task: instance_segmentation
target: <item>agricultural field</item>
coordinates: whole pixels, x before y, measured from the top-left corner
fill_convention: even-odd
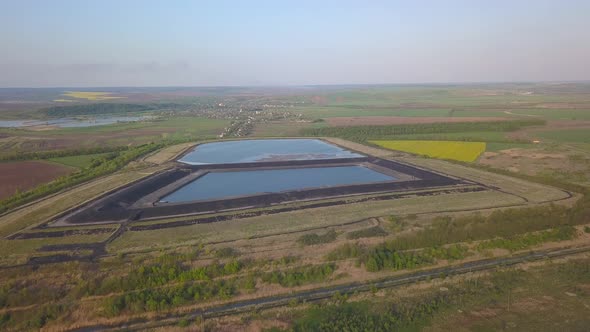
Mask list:
[[[75,171],[75,168],[57,164],[41,161],[19,161],[15,162],[0,162],[0,192],[0,200],[11,196],[18,192],[22,192],[37,187],[38,185],[50,182],[58,177],[67,175]]]
[[[229,122],[225,120],[194,117],[174,117],[156,121],[147,121],[131,123],[123,123],[101,126],[78,128],[66,128],[43,131],[36,131],[17,129],[0,129],[0,146],[0,154],[13,154],[15,150],[24,153],[43,151],[75,149],[84,148],[125,146],[138,145],[161,140],[215,138]]]
[[[96,153],[98,154],[77,155],[73,156],[59,157],[47,159],[49,161],[60,164],[73,167],[80,168],[85,168],[91,165],[92,161],[99,158],[104,157],[108,155],[108,153]]]
[[[113,93],[109,92],[102,92],[80,91],[68,91],[64,93],[63,92],[63,96],[77,99],[83,99],[91,101],[101,101],[118,99],[125,98],[121,96],[113,96]]]
[[[583,129],[555,130],[541,131],[537,132],[537,136],[544,140],[548,140],[553,142],[570,143],[590,143],[590,127]]]
[[[461,123],[470,122],[493,121],[504,121],[509,120],[508,118],[496,117],[432,117],[422,116],[419,112],[415,112],[413,117],[389,116],[378,116],[356,117],[334,117],[326,119],[326,121],[329,125],[338,127],[343,126],[379,125],[409,124],[432,123]]]
[[[374,141],[369,141],[369,142],[388,149],[406,152],[419,155],[423,155],[434,158],[456,160],[458,161],[471,162],[475,161],[486,149],[486,143],[478,142],[441,141],[433,141],[423,140],[419,141],[415,140],[389,141],[383,141],[378,140]]]
[[[537,313],[538,302],[556,308],[556,322],[566,329],[585,326],[585,309],[590,225],[588,221],[590,154],[584,135],[589,126],[583,119],[590,106],[589,89],[530,84],[469,86],[401,86],[311,88],[301,91],[247,88],[201,90],[188,88],[107,91],[104,96],[78,95],[75,108],[51,109],[56,114],[85,111],[84,103],[105,101],[88,99],[116,96],[141,106],[90,106],[88,112],[149,110],[156,117],[145,121],[81,128],[0,128],[0,165],[27,163],[70,170],[65,179],[37,190],[34,195],[3,202],[4,213],[0,217],[0,268],[0,330],[14,330],[99,328],[246,330],[301,328],[327,323],[335,327],[360,320],[387,317],[401,329],[445,330],[460,325],[472,330],[512,328],[537,329],[548,324],[545,314]],[[120,222],[79,225],[57,222],[66,211],[74,211],[105,195],[179,166],[173,160],[197,143],[214,142],[222,137],[229,140],[274,137],[318,138],[346,149],[462,179],[465,183],[395,192],[379,192],[290,202],[265,206],[150,219],[139,214]],[[52,103],[67,91],[55,89],[31,98],[30,92],[20,92],[19,97],[38,104],[27,113],[46,117],[48,108],[71,103]],[[463,264],[473,267],[490,261],[496,264],[479,272],[461,273]],[[16,111],[0,101],[0,117],[11,120]],[[547,260],[533,254],[560,255]],[[417,280],[402,287],[399,280]],[[152,106],[164,100],[167,108]],[[239,301],[244,304],[238,310],[232,306]]]

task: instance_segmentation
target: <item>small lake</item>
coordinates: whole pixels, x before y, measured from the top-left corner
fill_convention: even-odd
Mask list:
[[[167,202],[174,203],[201,200],[219,199],[228,197],[298,190],[302,189],[368,183],[393,181],[397,179],[362,166],[337,166],[335,167],[317,167],[263,170],[225,172],[211,172],[193,181],[161,199],[161,202]]]
[[[179,161],[188,164],[196,165],[207,164],[236,163],[278,161],[326,159],[364,157],[364,156],[341,148],[317,139],[266,139],[264,140],[242,140],[207,143],[198,145],[190,152],[182,157]]]
[[[22,128],[40,126],[53,126],[63,128],[88,127],[112,124],[126,122],[134,122],[149,119],[152,117],[140,116],[114,116],[112,117],[101,117],[85,119],[68,118],[64,118],[41,121],[42,120],[0,120],[0,127],[18,128]]]

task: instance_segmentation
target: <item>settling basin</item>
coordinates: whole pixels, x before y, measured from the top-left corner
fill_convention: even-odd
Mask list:
[[[159,202],[168,203],[175,203],[202,200],[208,200],[265,193],[273,193],[305,189],[366,183],[389,182],[397,180],[395,177],[381,173],[363,166],[338,166],[334,167],[319,167],[259,170],[243,171],[211,172],[191,182],[172,193],[162,198]]]
[[[304,160],[336,159],[364,157],[363,155],[346,150],[318,139],[259,139],[257,140],[241,140],[200,144],[180,159],[180,162],[193,165],[219,164],[238,163],[283,161]]]

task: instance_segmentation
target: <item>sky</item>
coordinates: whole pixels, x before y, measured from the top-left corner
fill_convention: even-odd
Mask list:
[[[233,0],[156,1],[142,0],[47,1],[41,0],[0,0],[0,87],[194,86],[295,85],[540,81],[565,81],[590,80],[590,1],[584,0],[445,0],[370,1],[326,0]]]

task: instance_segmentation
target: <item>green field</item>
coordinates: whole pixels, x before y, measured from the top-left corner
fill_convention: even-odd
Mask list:
[[[378,140],[376,141],[369,141],[372,143],[388,149],[395,150],[442,159],[448,159],[469,162],[476,160],[486,149],[486,143],[478,142],[441,141],[420,141],[416,140],[396,141],[384,141]]]
[[[61,164],[78,168],[84,168],[90,165],[92,160],[96,158],[99,158],[108,154],[109,153],[99,153],[97,154],[79,155],[73,156],[61,157],[48,159],[49,161]]]
[[[537,147],[538,146],[534,144],[524,143],[513,143],[493,142],[486,142],[486,151],[494,152],[515,148],[525,149]]]
[[[297,108],[292,111],[300,113],[308,117],[315,118],[349,117],[372,116],[388,116],[411,117],[445,117],[449,116],[450,109],[445,108],[441,109],[397,109],[388,107],[380,108],[347,107],[341,107],[337,106],[331,107],[321,107],[313,106],[311,107]]]
[[[560,142],[585,143],[590,143],[590,129],[569,129],[567,130],[545,131],[534,133],[539,137],[553,141]]]
[[[509,111],[515,115],[521,115],[524,117],[535,117],[544,118],[550,120],[590,120],[590,109],[548,109],[539,108],[535,109],[519,109]]]

